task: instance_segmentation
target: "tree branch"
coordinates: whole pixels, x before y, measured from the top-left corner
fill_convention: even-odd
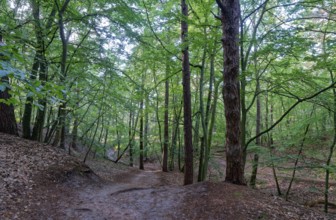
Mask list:
[[[257,135],[248,140],[245,146],[244,147],[244,151],[246,151],[248,146],[252,141],[266,133],[267,133],[270,131],[284,119],[296,106],[302,102],[304,102],[316,97],[317,96],[330,89],[335,87],[336,83],[335,81],[334,83],[333,83],[327,87],[315,93],[314,94],[304,98],[298,98],[298,99],[283,115],[271,126],[267,129],[261,132]]]

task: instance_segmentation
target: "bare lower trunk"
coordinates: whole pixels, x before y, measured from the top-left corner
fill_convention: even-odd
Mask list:
[[[164,172],[168,172],[168,157],[169,139],[169,108],[168,110],[169,104],[169,79],[167,78],[165,82],[165,103],[164,122],[164,139],[163,152],[162,171]],[[169,74],[169,64],[167,64],[166,71],[166,78]]]
[[[184,140],[185,156],[184,181],[184,185],[193,184],[193,156],[192,133],[191,105],[190,82],[190,70],[189,61],[188,38],[188,21],[187,23],[188,15],[188,6],[185,0],[181,0],[182,19],[181,24],[181,34],[182,44],[185,45],[182,51],[182,62],[183,84],[183,89],[184,111]]]
[[[237,184],[245,184],[242,148],[240,141],[240,109],[239,76],[239,30],[240,8],[239,0],[224,0],[222,3],[220,0],[216,0],[222,11],[222,19],[223,35],[222,42],[224,53],[224,69],[223,78],[224,82],[223,91],[224,104],[225,108],[226,128],[226,158],[227,164],[225,181]]]
[[[130,156],[129,166],[133,167],[133,142],[132,129],[132,125],[134,120],[133,117],[134,119],[133,113],[131,108],[129,116],[129,158]]]
[[[14,110],[14,106],[11,104],[6,104],[2,102],[0,102],[0,132],[6,133],[9,134],[18,135],[18,131],[15,116]],[[3,91],[0,90],[0,100],[8,100],[12,97],[9,93],[9,88],[7,88]],[[1,82],[4,82],[8,83],[8,79],[7,77],[3,77],[2,79],[1,77]]]
[[[259,156],[256,152],[254,155],[254,158],[252,164],[252,172],[250,182],[250,186],[254,188],[256,185],[257,172],[258,170]],[[256,120],[256,134],[257,136],[260,132],[261,128],[261,108],[260,97],[259,94],[256,98]],[[257,137],[259,138],[256,138],[256,145],[259,146],[261,145],[261,137]],[[259,80],[257,77],[257,87],[256,92],[259,93],[260,91],[260,87]]]
[[[144,138],[143,132],[144,128],[143,130],[144,121],[143,118],[144,120],[143,111],[143,100],[142,98],[140,105],[140,129],[139,133],[140,139],[140,146],[139,169],[144,170],[144,143],[143,136]]]

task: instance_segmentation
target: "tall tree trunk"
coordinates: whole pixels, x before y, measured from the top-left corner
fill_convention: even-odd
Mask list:
[[[140,103],[140,129],[139,133],[140,139],[140,147],[139,164],[139,169],[144,170],[144,138],[144,124],[143,103],[143,96]]]
[[[275,165],[274,166],[273,151],[274,147],[273,144],[273,136],[271,132],[267,134],[267,146],[269,150],[271,163],[272,172],[276,186],[277,192],[280,197],[282,194],[281,189],[276,172]],[[268,129],[273,123],[273,103],[269,104],[269,100],[268,93],[266,93],[266,115],[265,119],[266,129]],[[270,104],[270,112],[268,111],[269,107],[268,107]]]
[[[33,98],[28,92],[26,99],[23,116],[22,120],[23,138],[30,139],[31,139],[31,122],[33,106]],[[30,76],[30,81],[32,82],[36,80],[38,71],[40,65],[41,55],[41,50],[40,52],[37,48],[36,50],[36,54],[35,55],[33,64]]]
[[[2,102],[0,102],[0,132],[16,135],[19,136],[15,117],[14,108],[13,104],[9,104]],[[5,84],[6,86],[5,90],[0,90],[0,100],[3,100],[8,101],[11,97],[10,93],[9,78],[6,76],[0,78],[1,79],[0,84]],[[1,33],[0,34],[0,48],[4,45]],[[0,55],[0,61],[6,60],[8,59],[1,54]],[[0,68],[2,68],[1,63],[0,64]]]
[[[46,133],[44,137],[44,143],[50,143],[52,138],[52,135],[53,131],[57,125],[57,121],[59,120],[52,121],[53,119],[52,114],[53,116],[53,108],[51,107],[49,107],[49,109],[46,121],[47,122],[47,126]]]
[[[254,156],[252,164],[252,172],[250,182],[250,186],[254,188],[256,185],[256,181],[257,173],[258,169],[259,157],[258,153],[255,153]],[[261,129],[261,109],[260,98],[259,94],[256,98],[256,135],[258,135],[260,133]],[[259,93],[260,91],[260,87],[259,78],[257,75],[257,86],[256,93]],[[260,135],[257,139],[256,137],[256,145],[259,146],[261,145],[261,138]]]
[[[163,151],[162,170],[164,172],[168,172],[168,157],[169,139],[169,97],[169,78],[168,80],[169,72],[169,65],[167,62],[166,67],[166,71],[165,90],[165,102],[164,121],[164,142]]]
[[[40,16],[40,5],[39,1],[33,0],[31,2],[32,12],[34,20],[34,28],[36,40],[35,55],[31,73],[30,75],[30,79],[33,83],[37,79],[37,75],[40,70],[40,76],[43,77],[46,72],[45,48],[44,43],[44,36],[41,23]],[[37,139],[38,134],[36,134],[37,130],[35,128],[35,133],[31,134],[31,122],[33,106],[33,101],[34,101],[33,97],[28,94],[26,100],[23,117],[22,121],[23,133],[23,137],[29,139]],[[44,114],[40,112],[39,108],[36,119],[41,119]],[[44,77],[42,79],[43,84],[44,86]],[[44,107],[44,103],[42,103],[42,108]],[[53,18],[53,10],[51,14]],[[46,27],[49,28],[51,27]],[[41,104],[40,107],[41,109]]]
[[[207,141],[204,154],[203,176],[204,181],[205,180],[207,176],[208,168],[208,164],[210,157],[211,142],[212,134],[212,130],[208,129],[209,126],[211,101],[213,92],[214,76],[215,72],[214,68],[215,56],[215,49],[216,51],[215,47],[212,55],[211,53],[210,60],[210,70],[209,89],[208,98],[207,100],[205,116],[205,127],[207,130],[204,132],[208,132],[206,140],[203,141]],[[214,98],[213,105],[215,111],[216,111],[218,88],[217,90]],[[214,113],[213,115],[215,116],[215,112]],[[216,42],[215,45],[216,47]]]
[[[94,143],[94,140],[96,136],[99,126],[101,116],[101,112],[99,110],[99,117],[98,115],[97,125],[94,132],[93,136],[91,137],[91,141],[88,149],[83,160],[83,163],[85,163],[88,157],[89,153],[90,153]]]
[[[155,112],[156,120],[158,124],[159,139],[161,152],[163,151],[162,135],[162,131],[160,119],[159,112],[159,99],[160,95],[158,90],[156,86],[154,90],[155,90],[156,95],[156,101]],[[155,69],[154,68],[153,74],[153,78],[155,85],[157,85],[157,78]]]
[[[8,104],[1,102],[0,103],[0,132],[19,136],[15,117],[14,108],[13,104]],[[6,89],[3,91],[0,90],[0,100],[4,100],[7,101],[11,98],[10,91],[10,90],[7,86]],[[9,87],[9,81],[8,77],[2,77],[1,79],[1,83],[6,83]]]
[[[75,115],[74,123],[73,121],[72,137],[71,146],[70,144],[69,149],[70,147],[75,150],[77,150],[77,144],[78,134],[78,130],[79,122],[78,124],[78,119]]]
[[[324,210],[327,214],[328,213],[329,195],[329,188],[330,168],[332,158],[334,153],[334,149],[336,145],[336,90],[334,87],[332,90],[333,100],[332,107],[333,111],[332,114],[331,112],[333,121],[332,125],[333,131],[333,141],[330,146],[329,148],[329,152],[327,158],[325,169],[325,178],[324,203]],[[327,70],[329,73],[331,82],[335,84],[335,77],[333,71],[328,64],[326,46],[326,33],[324,33],[323,40],[323,45],[324,61],[326,64]]]
[[[239,76],[239,30],[240,8],[239,0],[216,0],[222,12],[222,18],[223,36],[222,41],[224,56],[224,74],[223,81],[224,79],[223,94],[225,110],[226,126],[226,160],[227,164],[225,181],[237,184],[245,184],[244,173],[243,153],[240,141],[240,109]]]
[[[169,167],[170,171],[173,171],[174,169],[174,161],[176,149],[178,136],[178,132],[181,115],[182,109],[182,101],[181,104],[179,107],[179,111],[177,113],[176,107],[174,107],[174,117],[173,122],[174,120],[174,124],[172,127],[172,136],[170,156],[170,163]],[[174,103],[176,103],[176,99],[175,96],[173,97]],[[178,150],[178,154],[180,154],[179,149]]]
[[[116,132],[117,138],[117,159],[120,155],[121,139],[118,123],[118,115],[116,115],[115,124],[117,128]],[[108,131],[109,123],[106,129],[106,133],[107,135]]]
[[[72,32],[65,33],[65,30],[63,18],[64,12],[65,12],[70,1],[71,0],[65,0],[65,1],[61,8],[58,4],[57,6],[58,8],[58,13],[59,17],[58,21],[60,37],[62,42],[62,53],[60,66],[61,68],[61,74],[60,81],[61,85],[66,83],[67,69],[66,67],[67,63],[68,45],[70,34]],[[65,148],[66,125],[66,94],[63,94],[63,99],[61,104],[59,108],[59,116],[60,148],[66,149]]]
[[[109,120],[105,129],[104,144],[104,158],[106,158],[106,153],[107,149],[106,148],[108,140],[109,131],[109,127],[110,123]],[[118,153],[117,155],[119,158],[120,154],[120,140],[118,139]],[[116,137],[118,138],[119,138],[120,137]],[[118,132],[117,135],[118,136]]]
[[[207,130],[208,130],[207,126],[206,117],[204,109],[203,97],[203,93],[204,77],[205,67],[206,53],[207,47],[204,47],[202,58],[202,64],[200,76],[199,95],[200,109],[199,107],[201,120],[202,129],[201,148],[200,152],[199,171],[198,181],[202,181],[205,180],[207,167],[205,169],[205,160],[207,160],[207,158],[205,158],[205,152],[208,147],[207,144],[208,144],[207,137]],[[206,28],[204,28],[204,35],[206,35]]]
[[[329,198],[329,186],[330,170],[330,166],[332,158],[336,144],[336,89],[333,89],[333,108],[334,112],[332,113],[333,115],[333,141],[330,146],[329,148],[329,152],[326,163],[325,174],[325,180],[324,199],[324,210],[327,214],[328,210]],[[334,83],[334,79],[332,77],[332,79]]]
[[[47,102],[46,97],[43,97],[38,100],[39,107],[37,110],[37,114],[36,116],[32,134],[32,140],[41,141],[42,141],[44,124],[45,120],[46,113],[47,107]],[[47,83],[47,71],[48,65],[45,57],[44,55],[40,64],[39,80],[41,81],[41,84],[44,88],[46,81]]]
[[[292,174],[289,185],[288,186],[287,190],[285,194],[285,200],[288,201],[289,195],[292,185],[294,181],[297,168],[298,163],[301,155],[303,151],[304,143],[309,130],[310,124],[310,123],[306,126],[302,141],[301,142],[300,148],[296,160],[295,158],[294,166]],[[311,118],[314,112],[314,106],[313,109],[310,115]]]
[[[182,52],[182,62],[183,84],[183,89],[184,111],[184,139],[185,157],[184,180],[184,185],[193,184],[193,156],[192,133],[191,105],[190,82],[190,68],[189,64],[188,29],[188,5],[186,4],[186,0],[181,0],[181,9],[182,13],[181,28],[181,39],[183,47]]]
[[[43,131],[44,125],[47,109],[47,97],[43,97],[38,100],[38,104],[39,108],[37,110],[37,114],[36,116],[32,134],[32,139],[38,141],[42,141],[43,139]],[[39,79],[41,82],[42,87],[44,88],[45,84],[48,80],[48,63],[45,54],[46,50],[45,45],[44,39],[45,41],[45,37],[43,34],[42,27],[40,22],[38,18],[36,21],[38,21],[39,28],[40,32],[36,33],[37,39],[40,39],[41,41],[40,45],[42,45],[42,59],[40,62]],[[45,30],[50,30],[53,24],[55,18],[56,12],[56,4],[54,4],[46,24]],[[36,2],[32,1],[34,5],[38,4]],[[53,39],[55,38],[51,38],[51,42]]]
[[[144,153],[145,161],[148,161],[148,142],[149,126],[149,118],[148,109],[147,109],[149,106],[149,100],[148,95],[146,95],[145,106],[146,106],[145,115],[145,120],[144,137]]]
[[[211,148],[212,142],[213,131],[216,117],[217,104],[218,100],[219,92],[219,87],[221,83],[221,80],[217,80],[219,81],[215,83],[215,87],[214,100],[212,104],[211,110],[212,108],[211,116],[209,124],[208,143],[208,148]],[[207,153],[209,154],[209,150]],[[209,156],[210,155],[206,156],[209,157]]]
[[[130,161],[129,162],[129,166],[133,167],[133,139],[132,130],[134,118],[132,107],[132,105],[130,110],[129,117],[129,145],[128,143],[129,147],[129,157]]]

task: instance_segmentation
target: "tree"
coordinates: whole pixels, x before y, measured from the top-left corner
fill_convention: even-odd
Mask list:
[[[225,108],[226,128],[226,142],[225,146],[226,150],[226,162],[227,164],[225,181],[237,184],[245,184],[244,173],[244,166],[242,148],[240,141],[240,114],[239,69],[239,30],[240,8],[239,0],[216,0],[217,3],[221,10],[221,12],[223,35],[222,41],[224,57],[224,65],[223,78],[224,82],[223,91],[224,104]]]
[[[14,108],[13,104],[10,101],[11,97],[10,90],[10,85],[9,78],[7,75],[10,73],[3,67],[9,65],[8,61],[8,57],[7,57],[3,54],[0,53],[0,70],[5,73],[4,76],[1,76],[0,87],[0,132],[16,135],[18,135],[18,131],[15,117]],[[3,47],[4,45],[3,39],[1,33],[0,34],[0,47]]]
[[[164,137],[163,154],[162,171],[164,172],[168,172],[168,157],[169,139],[169,79],[166,79],[165,82],[165,102],[164,121]],[[166,76],[170,75],[169,74],[169,62],[167,59],[166,70]]]
[[[184,140],[185,156],[184,179],[184,185],[193,184],[193,156],[192,133],[192,128],[191,109],[191,105],[190,82],[190,74],[188,40],[188,5],[186,4],[186,0],[181,0],[181,8],[182,14],[181,25],[181,29],[182,53],[182,63],[183,85],[183,92],[184,114]]]

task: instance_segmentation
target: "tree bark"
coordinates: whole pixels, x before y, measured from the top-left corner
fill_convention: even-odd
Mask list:
[[[1,102],[0,103],[0,132],[19,136],[18,131],[15,116],[14,110],[14,106],[12,104],[8,104]],[[11,97],[10,92],[9,94],[10,90],[7,86],[6,89],[3,91],[0,90],[0,100],[3,100],[8,101]],[[9,85],[9,81],[8,77],[2,77],[1,79],[1,83],[5,83]]]
[[[144,123],[143,106],[143,96],[140,105],[140,130],[139,134],[140,138],[140,147],[139,164],[139,169],[144,170],[144,133],[143,135],[144,129]]]
[[[38,73],[41,68],[42,63],[44,60],[44,40],[42,27],[40,21],[40,6],[38,1],[32,0],[31,3],[32,10],[32,14],[34,19],[34,28],[36,40],[34,61],[32,66],[32,70],[30,76],[30,82],[34,82],[37,78]],[[28,94],[26,99],[23,117],[22,119],[23,137],[28,139],[32,139],[31,128],[31,122],[33,107],[33,101],[34,101],[33,97]]]
[[[252,164],[252,172],[250,181],[250,185],[253,189],[256,185],[256,181],[257,173],[258,169],[259,157],[258,153],[255,153],[254,156]],[[259,94],[256,98],[256,134],[257,136],[260,132],[261,128],[261,107],[260,98]],[[255,92],[259,93],[260,91],[260,85],[258,75],[257,78],[257,91]],[[259,136],[256,140],[256,145],[259,146],[261,145],[261,137]]]
[[[65,12],[70,1],[71,0],[65,0],[65,1],[61,8],[58,4],[57,6],[58,8],[58,12],[59,20],[58,18],[59,31],[62,44],[62,53],[60,66],[61,68],[61,72],[60,83],[64,84],[66,82],[67,70],[66,66],[67,64],[68,44],[70,35],[69,31],[66,36],[63,17],[64,13]],[[66,123],[66,94],[63,94],[63,99],[61,104],[59,108],[59,116],[60,148],[61,148],[65,149]]]
[[[13,104],[4,103],[4,102],[0,102],[0,132],[19,136],[18,132],[17,125],[15,117],[14,108]],[[0,85],[5,83],[6,87],[3,91],[1,89],[0,92],[0,100],[4,100],[6,103],[6,101],[10,100],[11,96],[10,94],[9,79],[7,76],[5,76],[1,78]],[[6,56],[5,58],[0,52],[0,61],[7,60]],[[0,36],[0,49],[3,44],[2,37],[1,33]],[[1,64],[0,63],[0,68],[2,68]]]
[[[133,140],[132,129],[134,122],[134,117],[132,107],[132,105],[130,110],[129,117],[129,145],[128,143],[129,149],[129,160],[130,158],[129,165],[131,167],[133,167]]]
[[[189,60],[188,37],[188,6],[185,0],[181,0],[181,9],[182,13],[181,28],[181,39],[183,47],[182,52],[182,62],[183,84],[183,89],[184,111],[184,142],[185,154],[184,181],[184,185],[193,184],[193,156],[192,133],[191,105],[190,82],[190,71]]]
[[[226,128],[226,161],[227,159],[226,176],[225,181],[237,184],[245,184],[242,148],[240,141],[240,108],[239,75],[239,31],[240,9],[240,5],[239,0],[216,0],[216,1],[221,9],[222,15],[222,24],[223,36],[222,41],[224,56],[224,69],[223,78],[224,82],[223,91],[224,104],[225,108]]]
[[[199,97],[200,107],[199,109],[200,113],[202,129],[202,133],[200,151],[199,170],[198,181],[204,181],[206,177],[207,166],[206,168],[205,166],[205,162],[209,159],[204,156],[208,154],[206,152],[208,149],[207,143],[208,145],[207,136],[207,130],[208,130],[207,126],[206,117],[206,113],[204,109],[203,96],[204,75],[205,69],[206,53],[207,47],[204,47],[202,58],[202,62],[201,66],[202,66],[200,73]],[[206,28],[204,28],[204,35],[206,35]]]
[[[26,99],[23,116],[22,120],[23,138],[30,139],[31,139],[31,121],[33,106],[33,102],[34,100],[32,96],[28,93]],[[36,49],[36,53],[35,55],[33,64],[30,76],[30,81],[33,82],[36,80],[38,71],[39,69],[41,57],[41,52]]]
[[[42,141],[43,134],[43,130],[46,113],[47,107],[47,102],[46,97],[44,97],[38,100],[38,102],[40,107],[37,109],[37,113],[32,133],[32,140],[41,141]],[[41,81],[41,85],[44,86],[47,81],[47,69],[48,67],[46,59],[44,55],[43,56],[42,60],[43,59],[40,64],[39,80]]]
[[[181,115],[182,109],[182,101],[180,106],[177,107],[179,108],[178,113],[175,106],[174,109],[174,120],[173,118],[174,125],[172,128],[172,135],[170,157],[170,161],[169,170],[172,171],[174,170],[174,161],[176,149],[178,136],[178,132]],[[173,96],[174,104],[177,101],[175,96]],[[178,154],[180,154],[179,150],[178,149]],[[179,156],[178,159],[180,158]]]
[[[162,171],[164,172],[168,172],[168,156],[169,138],[169,96],[169,79],[167,78],[165,82],[165,102],[164,121],[164,139],[163,152]],[[166,64],[166,77],[168,77],[169,73],[169,64]]]

